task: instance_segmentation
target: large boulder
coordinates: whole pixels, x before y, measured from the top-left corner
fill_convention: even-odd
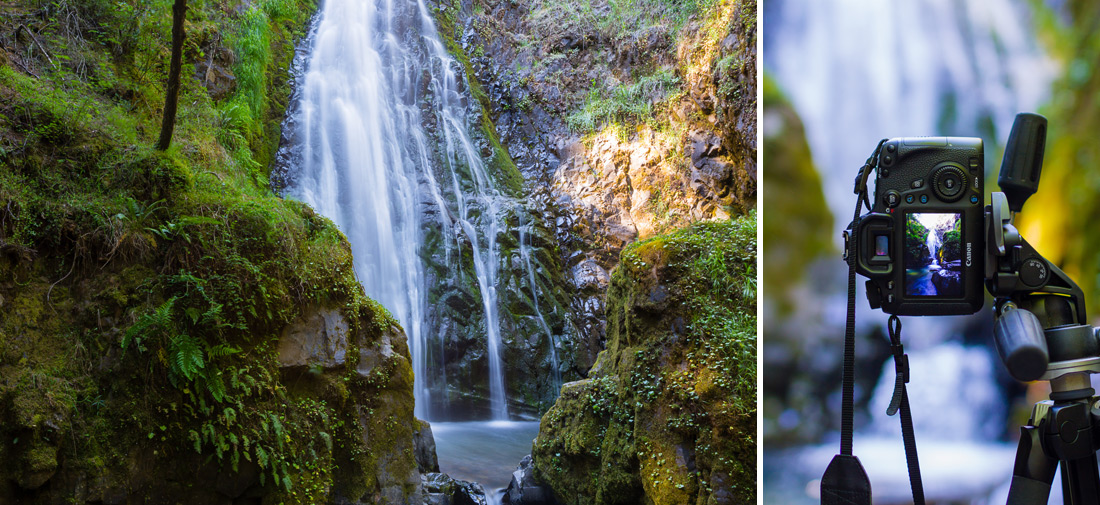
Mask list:
[[[318,365],[330,369],[345,363],[348,344],[349,323],[337,308],[311,307],[304,311],[301,317],[282,331],[278,346],[278,359],[280,366],[285,367]]]
[[[535,503],[547,497],[537,484],[545,483],[555,499],[566,505],[638,504],[673,505],[700,503],[726,505],[755,502],[756,463],[755,214],[734,221],[706,223],[629,246],[622,253],[620,265],[612,274],[607,298],[608,342],[585,379],[565,384],[555,405],[543,416],[533,448],[534,475],[518,469],[507,495],[513,505]]]

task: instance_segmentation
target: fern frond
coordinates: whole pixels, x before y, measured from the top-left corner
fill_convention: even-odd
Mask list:
[[[226,344],[219,344],[219,345],[207,348],[207,354],[211,359],[223,357],[242,352],[240,348]]]
[[[172,358],[170,361],[171,370],[174,374],[182,376],[189,380],[193,380],[205,366],[202,348],[195,338],[185,334],[174,336],[171,343],[172,351]]]
[[[225,386],[221,379],[221,373],[208,373],[204,374],[206,387],[215,401],[220,403],[224,401],[225,397]]]

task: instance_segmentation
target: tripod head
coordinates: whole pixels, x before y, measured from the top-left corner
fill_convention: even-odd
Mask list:
[[[1042,167],[1047,120],[1038,114],[1021,113],[1017,116],[1010,134],[998,179],[1002,192],[992,194],[991,203],[986,209],[986,288],[996,299],[995,341],[1002,359],[1011,375],[1021,381],[1050,380],[1072,372],[1100,373],[1100,342],[1094,329],[1087,325],[1083,293],[1073,280],[1047,260],[1022,238],[1014,225],[1014,216],[1038,187]]]
[[[1041,255],[1021,237],[1014,225],[1014,216],[1038,187],[1045,144],[1046,118],[1035,114],[1019,114],[1013,124],[998,180],[1003,192],[991,194],[991,205],[985,208],[986,228],[986,288],[995,298],[995,341],[1002,360],[1012,376],[1020,381],[1049,380],[1052,392],[1049,399],[1036,403],[1029,422],[1023,426],[1008,498],[1009,505],[1047,503],[1056,468],[1061,468],[1063,495],[1067,504],[1097,503],[1100,492],[1096,452],[1100,447],[1100,412],[1089,375],[1100,372],[1100,341],[1095,328],[1087,324],[1083,292],[1072,279]]]

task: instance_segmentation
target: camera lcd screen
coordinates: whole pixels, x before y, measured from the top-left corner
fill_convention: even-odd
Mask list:
[[[922,297],[963,298],[963,278],[962,215],[958,213],[907,213],[904,247],[905,281],[905,295]]]

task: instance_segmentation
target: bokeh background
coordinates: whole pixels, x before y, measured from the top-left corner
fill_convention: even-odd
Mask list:
[[[1050,120],[1042,183],[1016,220],[1025,238],[1078,282],[1086,293],[1091,323],[1100,323],[1100,140],[1100,78],[1096,68],[1100,61],[1100,4],[1091,1],[965,0],[764,0],[764,299],[764,503],[818,503],[819,476],[839,446],[841,356],[845,314],[847,267],[840,258],[841,236],[855,205],[852,184],[855,173],[882,137],[929,135],[979,136],[985,140],[987,188],[994,188],[1003,148],[1016,112],[1038,111]],[[909,388],[928,501],[940,503],[1005,503],[1018,433],[1034,402],[1047,397],[1047,383],[1020,384],[1009,378],[993,348],[989,297],[984,309],[972,316],[902,318],[904,342],[911,361],[912,379]],[[857,298],[857,411],[855,449],[871,476],[876,504],[911,502],[898,419],[884,414],[893,388],[893,365],[885,332],[886,315],[868,308],[860,277]]]

